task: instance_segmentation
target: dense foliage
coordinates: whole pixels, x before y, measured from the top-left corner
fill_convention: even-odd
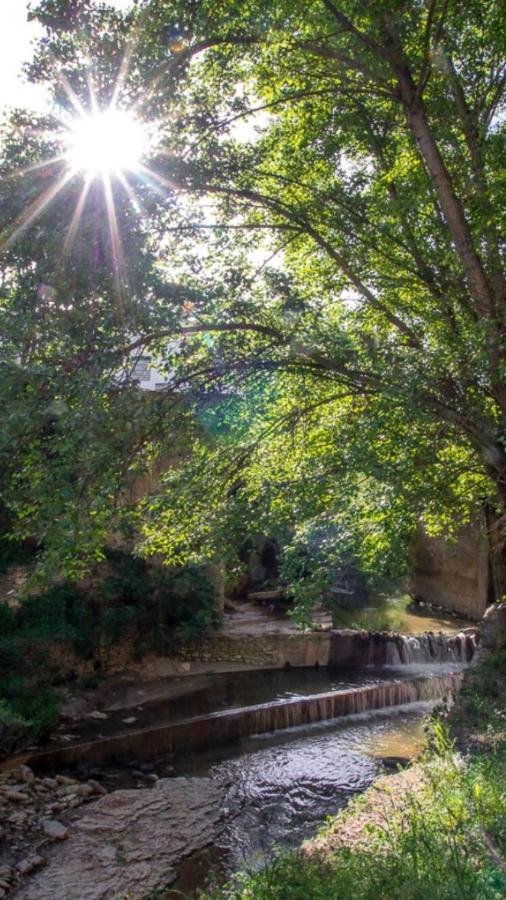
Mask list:
[[[4,237],[2,387],[6,411],[2,453],[2,489],[19,538],[36,534],[48,569],[77,573],[100,552],[107,530],[120,521],[140,535],[143,553],[161,553],[175,563],[223,552],[234,537],[255,529],[298,544],[314,531],[332,529],[365,578],[403,575],[413,529],[421,517],[432,528],[449,529],[484,502],[501,519],[506,495],[504,279],[504,6],[491,0],[372,2],[200,2],[144,0],[123,15],[91,0],[41,0],[33,11],[47,32],[30,68],[30,78],[51,84],[59,110],[72,110],[69,90],[89,108],[89,81],[102,108],[114,94],[157,132],[146,170],[128,175],[137,206],[119,179],[106,189],[75,174],[39,217],[31,204],[65,174],[65,159],[26,172],[58,148],[58,119],[50,116],[35,130],[19,111],[5,128],[3,175],[22,165],[23,177],[2,178],[1,210]],[[138,505],[115,502],[126,482],[176,445],[178,460],[154,494]],[[141,402],[128,361],[133,350],[158,356],[170,374],[168,389]],[[502,550],[496,554],[496,592],[502,594]],[[27,208],[30,227],[20,228]],[[81,220],[71,218],[81,201]]]
[[[128,639],[131,655],[142,655],[148,651],[171,652],[185,642],[202,638],[218,625],[215,591],[205,572],[193,565],[175,572],[157,567],[148,568],[145,562],[120,551],[108,551],[107,556],[107,571],[100,569],[93,586],[79,589],[70,583],[55,584],[39,595],[29,596],[16,610],[0,603],[0,755],[11,753],[30,743],[46,739],[58,720],[61,697],[58,689],[62,684],[76,682],[83,662],[87,661],[88,674],[81,678],[81,687],[91,687],[107,667],[111,653],[120,642]]]

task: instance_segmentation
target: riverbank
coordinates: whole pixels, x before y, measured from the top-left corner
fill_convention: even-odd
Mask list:
[[[404,771],[381,779],[329,822],[326,828],[295,852],[280,855],[266,868],[253,874],[238,875],[228,887],[218,889],[208,897],[235,900],[383,900],[401,896],[406,900],[453,900],[461,897],[470,900],[498,900],[506,894],[506,817],[504,787],[506,780],[506,654],[503,650],[482,660],[468,675],[464,691],[446,721],[438,720],[431,726],[430,745],[421,759]]]

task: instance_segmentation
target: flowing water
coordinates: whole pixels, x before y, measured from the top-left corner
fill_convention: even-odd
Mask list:
[[[168,897],[191,895],[212,877],[223,879],[227,873],[261,864],[279,848],[296,847],[319,828],[326,817],[340,811],[354,794],[365,791],[382,771],[417,754],[423,742],[422,721],[435,704],[459,689],[463,669],[474,653],[473,635],[415,635],[338,631],[331,635],[331,658],[348,662],[341,667],[224,673],[187,680],[182,693],[144,703],[134,710],[134,730],[124,733],[125,710],[117,709],[106,722],[99,722],[101,740],[72,745],[65,751],[68,759],[88,759],[88,763],[121,754],[119,765],[102,768],[100,775],[109,787],[145,786],[148,779],[174,772],[179,776],[207,776],[224,787],[223,830],[215,845],[186,860]]]
[[[352,796],[367,789],[381,772],[385,771],[383,760],[406,760],[417,754],[423,745],[423,717],[433,708],[431,703],[415,703],[407,706],[348,717],[342,720],[301,727],[289,731],[244,739],[240,745],[217,748],[205,753],[194,754],[176,761],[177,775],[207,775],[226,787],[225,827],[220,840],[210,853],[187,862],[182,868],[172,896],[176,896],[175,889],[188,892],[205,884],[209,877],[218,879],[228,872],[261,864],[279,848],[295,847],[318,830],[327,816],[335,814],[346,805]]]

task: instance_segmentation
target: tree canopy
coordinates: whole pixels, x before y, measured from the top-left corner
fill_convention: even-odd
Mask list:
[[[142,550],[180,562],[196,554],[223,553],[231,535],[258,528],[358,556],[366,574],[401,572],[416,521],[444,529],[466,520],[477,503],[488,503],[502,522],[506,503],[504,200],[505,7],[491,0],[369,0],[250,2],[136,2],[125,15],[93,0],[43,0],[32,10],[47,32],[28,69],[31,78],[52,85],[55,107],[40,123],[17,110],[4,127],[0,212],[2,228],[2,390],[5,401],[2,488],[13,534],[38,536],[49,567],[74,570],[97,554],[113,521],[137,530]],[[119,177],[87,180],[62,157],[60,118],[90,107],[133,109],[152,139],[143,167]],[[117,502],[131,478],[159,456],[174,453],[179,456],[153,493],[134,506]],[[135,352],[148,352],[164,361],[169,386],[142,400],[129,362]]]

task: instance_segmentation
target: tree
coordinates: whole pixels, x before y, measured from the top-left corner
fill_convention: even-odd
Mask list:
[[[122,83],[127,103],[142,95],[142,114],[156,122],[161,141],[149,164],[150,179],[167,191],[168,204],[156,201],[157,233],[162,240],[164,260],[171,251],[180,291],[191,299],[175,321],[140,334],[136,344],[163,353],[176,332],[186,339],[175,365],[201,392],[213,385],[224,402],[208,414],[221,449],[210,480],[206,505],[193,476],[185,481],[189,497],[198,497],[221,527],[244,506],[251,518],[263,510],[320,514],[337,502],[336,472],[344,499],[360,482],[373,510],[388,505],[411,520],[423,510],[446,521],[456,509],[461,516],[477,499],[491,504],[502,530],[506,512],[505,375],[504,178],[504,7],[490,0],[462,3],[440,0],[283,2],[139,3],[124,19],[85,1],[74,5],[45,0],[36,13],[49,30],[51,50],[40,55],[31,76],[52,79],[60,69],[78,93],[83,94],[83,46],[102,48],[96,68],[100,100],[110,94],[110,74],[128,48]],[[180,520],[172,492],[166,519],[165,549],[177,546],[196,514]],[[503,548],[495,568],[497,596],[506,592]],[[248,119],[260,127],[238,141],[237,123]],[[288,458],[282,444],[289,428],[298,449]],[[307,469],[319,468],[315,491],[308,488]],[[251,245],[264,248],[260,266],[251,259]],[[202,213],[203,199],[213,204],[212,218]],[[265,466],[265,439],[272,450],[272,464]],[[185,474],[174,476],[181,499]]]

